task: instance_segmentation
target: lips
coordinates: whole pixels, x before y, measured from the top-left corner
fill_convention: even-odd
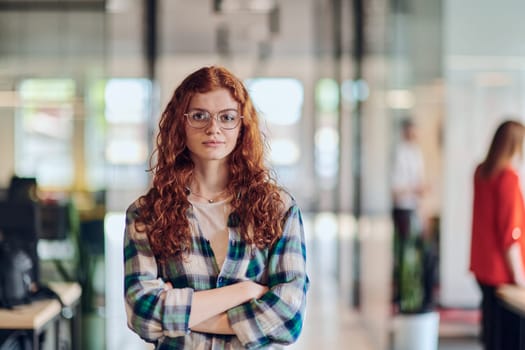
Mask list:
[[[225,143],[220,141],[214,140],[210,140],[208,141],[204,141],[203,144],[206,145],[211,146],[215,146],[224,144]]]

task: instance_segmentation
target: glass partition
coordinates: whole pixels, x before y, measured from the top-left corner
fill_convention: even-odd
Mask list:
[[[261,114],[262,129],[268,137],[270,148],[270,160],[281,182],[289,188],[297,185],[299,163],[302,157],[300,139],[301,135],[300,128],[304,98],[304,86],[298,79],[266,77],[246,80],[246,85],[252,98],[256,108]]]
[[[69,188],[74,182],[74,168],[72,144],[74,131],[75,83],[72,79],[27,79],[20,82],[18,89],[20,99],[20,103],[15,124],[16,141],[16,162],[15,167],[17,175],[27,177],[36,177],[40,186],[56,188]]]

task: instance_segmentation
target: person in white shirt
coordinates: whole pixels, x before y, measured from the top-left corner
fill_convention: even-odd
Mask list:
[[[398,232],[402,235],[408,234],[410,228],[406,219],[419,210],[420,202],[425,190],[424,179],[424,162],[422,153],[417,141],[416,127],[411,119],[406,118],[402,122],[402,139],[397,146],[394,158],[391,182],[393,205],[394,223]]]

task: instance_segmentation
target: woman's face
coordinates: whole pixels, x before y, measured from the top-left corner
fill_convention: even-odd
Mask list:
[[[193,161],[197,163],[202,162],[224,160],[228,157],[235,147],[242,123],[240,120],[236,127],[230,130],[222,128],[217,120],[218,115],[228,116],[228,113],[238,114],[239,106],[238,102],[233,98],[227,89],[222,88],[204,93],[196,93],[191,100],[186,114],[197,111],[204,113],[200,113],[193,119],[199,119],[208,112],[211,117],[210,122],[205,126],[201,128],[196,128],[190,125],[188,121],[189,116],[185,115],[185,121],[186,143]]]

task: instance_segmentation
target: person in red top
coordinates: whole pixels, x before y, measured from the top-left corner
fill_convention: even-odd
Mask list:
[[[470,268],[480,287],[482,295],[481,308],[482,315],[481,332],[481,340],[486,350],[510,348],[506,342],[513,337],[505,333],[520,331],[512,326],[520,323],[514,322],[511,315],[502,308],[495,294],[497,287],[503,284],[515,284],[525,287],[525,207],[518,174],[515,167],[522,159],[525,126],[517,121],[505,121],[499,126],[494,135],[486,158],[476,169],[474,176],[474,190]]]

